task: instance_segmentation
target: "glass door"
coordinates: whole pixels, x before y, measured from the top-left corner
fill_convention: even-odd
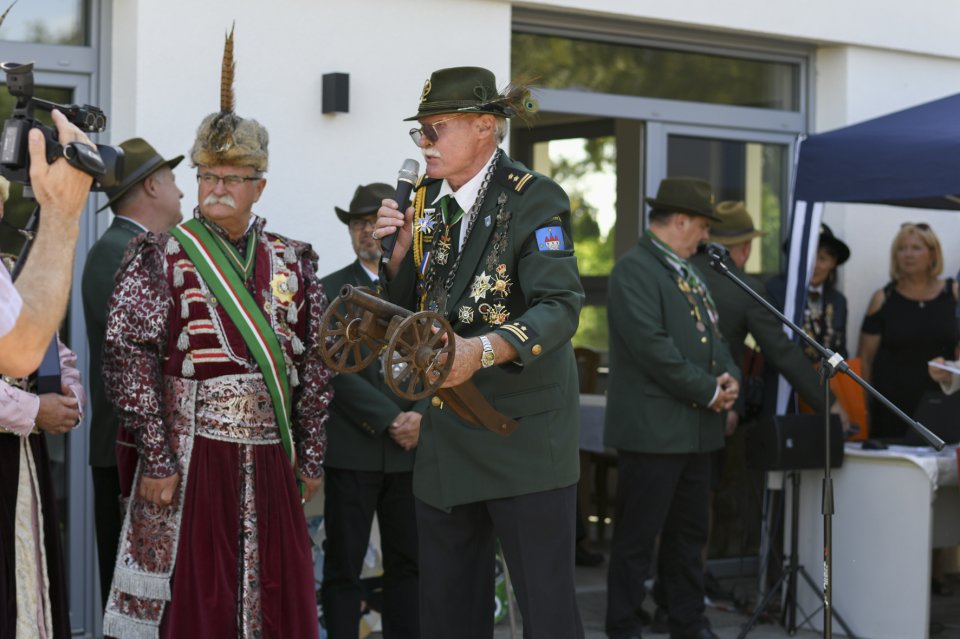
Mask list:
[[[755,133],[707,127],[649,124],[648,129],[648,161],[647,182],[649,191],[653,194],[662,178],[684,176],[700,178],[709,182],[713,187],[717,202],[728,200],[743,201],[757,228],[768,232],[755,247],[746,266],[746,272],[757,274],[774,274],[779,271],[784,233],[789,209],[790,162],[795,144],[795,135]]]

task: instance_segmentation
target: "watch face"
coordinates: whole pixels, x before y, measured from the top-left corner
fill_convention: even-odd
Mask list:
[[[485,351],[481,357],[481,365],[484,367],[488,367],[493,365],[495,361],[495,354],[491,351]]]

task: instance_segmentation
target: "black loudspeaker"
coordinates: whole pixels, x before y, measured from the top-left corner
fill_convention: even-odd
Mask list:
[[[777,416],[754,426],[746,434],[746,461],[748,467],[763,470],[794,470],[823,468],[825,460],[824,447],[824,429],[823,416],[806,414]],[[841,467],[844,453],[844,439],[839,416],[831,414],[830,429],[831,453],[831,467]]]
[[[347,113],[349,110],[349,75],[346,73],[330,73],[322,75],[322,113],[326,114],[331,113]]]
[[[914,418],[948,444],[960,443],[960,392],[945,396],[940,390],[926,392],[922,397],[914,414]],[[909,446],[926,446],[930,445],[923,437],[912,428],[908,427],[902,443]]]

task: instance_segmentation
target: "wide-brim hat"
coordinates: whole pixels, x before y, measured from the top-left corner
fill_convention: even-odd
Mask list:
[[[702,216],[714,221],[721,221],[714,213],[714,196],[710,184],[705,180],[687,177],[664,178],[660,184],[655,198],[645,198],[646,203],[654,210],[670,213],[678,212],[693,215]]]
[[[116,187],[103,190],[109,199],[98,211],[102,211],[113,204],[132,188],[160,169],[166,166],[173,169],[185,158],[182,154],[168,160],[163,158],[148,142],[141,138],[133,138],[123,142],[119,145],[124,153],[119,176],[119,182]]]
[[[848,245],[834,235],[832,231],[828,225],[821,222],[818,243],[818,248],[825,247],[829,248],[837,257],[837,266],[843,265],[849,258],[851,253]],[[789,253],[790,245],[790,238],[788,237],[783,244],[783,249],[784,253]]]
[[[710,240],[728,246],[734,246],[767,234],[766,231],[757,230],[754,226],[753,220],[742,201],[724,201],[716,205],[714,212],[719,221],[712,223],[709,230]]]
[[[847,261],[851,254],[848,245],[834,235],[830,227],[825,224],[821,223],[819,237],[818,248],[826,246],[833,250],[837,257],[837,266],[841,265]]]
[[[404,119],[404,121],[411,121],[433,115],[452,113],[465,113],[488,114],[508,118],[521,114],[531,114],[537,110],[537,103],[533,98],[528,87],[521,84],[513,84],[502,92],[498,90],[494,74],[485,68],[477,67],[455,67],[436,70],[423,85],[417,114]]]
[[[376,213],[381,206],[382,200],[394,197],[394,187],[384,183],[370,183],[372,184],[358,186],[347,210],[334,206],[336,213],[341,222],[348,224],[351,219],[370,215]]]

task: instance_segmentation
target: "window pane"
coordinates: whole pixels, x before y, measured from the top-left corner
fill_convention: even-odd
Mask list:
[[[547,88],[583,90],[614,94],[794,111],[799,110],[799,64],[776,62],[650,47],[608,43],[562,37],[514,32],[512,39],[512,65],[515,77],[536,78],[536,83]]]
[[[608,275],[613,266],[614,229],[616,220],[616,146],[614,136],[556,139],[534,144],[533,169],[549,176],[562,186],[570,198],[571,206],[573,238],[580,275]]]
[[[614,265],[614,237],[616,218],[616,141],[614,136],[597,136],[554,139],[533,144],[533,169],[555,179],[569,196],[571,207],[571,223],[576,257],[581,277],[590,276],[608,276]],[[589,305],[582,308],[578,332],[573,339],[574,346],[586,346],[605,353],[608,347],[608,333],[605,307]]]
[[[0,28],[0,40],[24,42],[83,46],[88,44],[87,29],[89,10],[89,0],[31,0],[18,2],[10,11]]]
[[[609,344],[606,306],[590,305],[582,307],[578,330],[572,340],[574,347],[588,347],[606,354]]]
[[[752,273],[775,273],[779,271],[781,251],[781,226],[786,209],[787,193],[786,166],[787,146],[778,144],[766,144],[677,135],[669,135],[668,140],[668,176],[690,176],[705,179],[713,186],[717,201],[730,200],[744,201],[756,229],[767,231],[754,248],[746,265],[746,271]]]

